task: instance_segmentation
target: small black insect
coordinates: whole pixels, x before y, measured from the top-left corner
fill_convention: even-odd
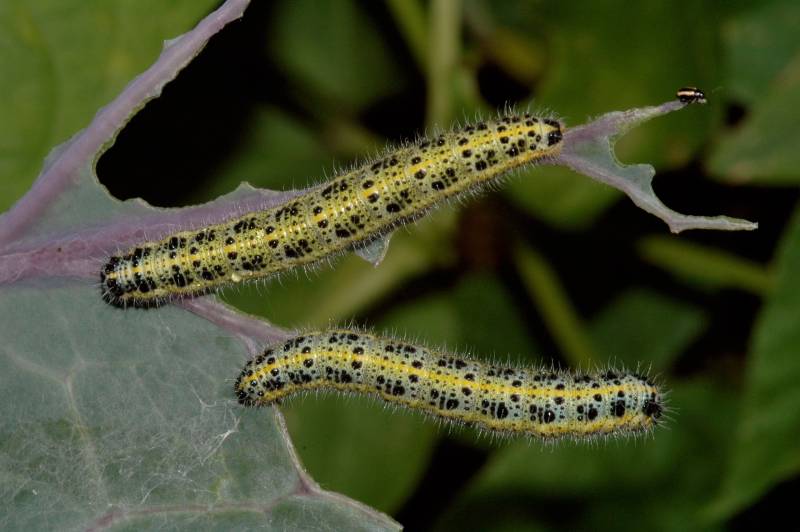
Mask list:
[[[682,87],[677,91],[676,96],[680,102],[689,104],[698,103],[703,104],[707,103],[706,97],[704,91],[695,87]]]

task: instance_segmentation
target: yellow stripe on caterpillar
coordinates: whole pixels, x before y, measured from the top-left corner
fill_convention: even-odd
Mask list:
[[[392,338],[376,336],[353,330],[333,330],[302,335],[266,349],[264,353],[249,361],[236,381],[235,392],[241,405],[260,406],[278,403],[281,399],[317,389],[326,389],[377,396],[389,402],[427,413],[444,420],[462,423],[497,433],[532,436],[543,439],[568,438],[590,438],[609,435],[646,432],[658,424],[664,409],[662,390],[645,376],[610,370],[591,374],[540,369],[517,368],[487,363],[460,355],[441,353]]]
[[[146,242],[110,258],[101,270],[102,296],[107,302],[119,306],[155,306],[171,298],[201,294],[232,283],[269,276],[298,266],[311,264],[340,253],[366,245],[388,235],[397,226],[422,216],[443,201],[458,197],[496,181],[513,170],[554,155],[560,151],[563,129],[558,121],[523,114],[505,117],[472,125],[427,139],[420,140],[308,190],[286,204],[237,217],[226,222],[190,231],[183,231],[154,242]]]

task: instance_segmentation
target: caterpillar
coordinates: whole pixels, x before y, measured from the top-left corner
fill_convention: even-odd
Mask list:
[[[545,440],[564,438],[587,439],[610,435],[647,432],[658,424],[664,409],[664,395],[658,386],[645,376],[611,370],[592,374],[541,369],[516,368],[487,363],[464,356],[437,352],[393,338],[378,337],[354,330],[333,330],[306,334],[272,346],[246,364],[234,386],[239,403],[246,406],[263,406],[277,404],[284,398],[319,389],[377,396],[388,402],[430,414],[442,420],[475,426],[486,431],[506,435],[526,435]]]
[[[510,171],[557,154],[561,147],[563,128],[559,121],[524,114],[506,116],[419,140],[312,188],[284,205],[234,218],[226,222],[191,231],[182,231],[154,242],[147,242],[110,257],[100,271],[102,298],[114,306],[156,307],[171,298],[198,295],[231,283],[273,275],[297,266],[308,265],[347,250],[381,254],[391,231],[398,226],[421,217],[442,201],[461,196],[495,182]]]

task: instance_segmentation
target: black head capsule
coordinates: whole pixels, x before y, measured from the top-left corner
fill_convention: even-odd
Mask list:
[[[658,400],[654,399],[647,399],[644,403],[642,410],[645,416],[657,422],[662,415],[663,409],[661,405]]]
[[[548,138],[548,147],[558,143],[562,140],[563,136],[559,125],[559,129],[554,130],[548,133],[547,140]]]
[[[692,104],[696,103],[703,104],[707,103],[705,93],[701,90],[695,87],[683,87],[676,92],[676,97],[681,103]]]

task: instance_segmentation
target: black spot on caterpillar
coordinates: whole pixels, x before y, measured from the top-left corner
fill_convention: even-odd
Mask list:
[[[154,307],[171,298],[201,294],[228,284],[272,275],[297,266],[308,265],[342,252],[370,245],[384,246],[386,236],[399,225],[419,218],[443,201],[470,193],[496,181],[513,170],[557,154],[561,148],[563,128],[558,121],[524,114],[506,116],[420,140],[308,190],[288,203],[267,210],[250,213],[217,225],[177,233],[155,242],[147,242],[109,258],[100,273],[103,299],[114,306]]]
[[[462,355],[441,353],[395,339],[376,337],[359,331],[333,330],[302,335],[266,349],[262,354],[247,362],[234,387],[239,403],[249,406],[275,405],[283,398],[318,389],[326,389],[377,396],[388,402],[431,414],[439,419],[471,425],[494,433],[531,436],[547,440],[562,438],[592,438],[609,435],[647,432],[658,424],[664,409],[663,394],[659,387],[645,376],[610,370],[591,374],[541,369],[516,368],[485,363]]]

